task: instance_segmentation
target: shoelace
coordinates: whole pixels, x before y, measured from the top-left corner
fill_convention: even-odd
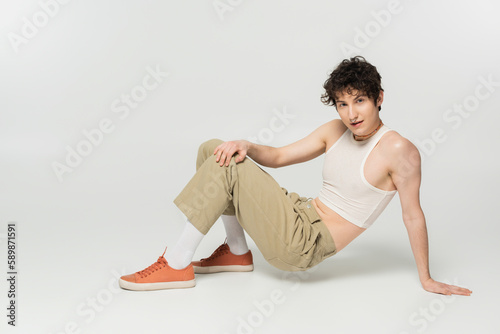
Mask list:
[[[166,266],[166,261],[163,257],[159,257],[157,261],[147,268],[143,270],[138,272],[141,278],[145,277],[158,270]]]
[[[150,266],[145,269],[138,272],[141,278],[145,277],[158,270],[166,266],[167,265],[167,261],[165,260],[164,255],[166,251],[166,247],[165,250],[163,254],[158,258],[157,262],[154,263]]]
[[[224,255],[228,253],[228,247],[227,243],[223,243],[225,244],[220,245],[212,254],[210,257],[201,259],[200,261],[205,261],[213,259],[222,255]]]

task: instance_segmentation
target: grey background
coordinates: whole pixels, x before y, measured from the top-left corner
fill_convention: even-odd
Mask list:
[[[18,222],[18,328],[8,328],[3,312],[0,329],[15,333],[108,333],[112,332],[185,333],[288,333],[330,331],[338,333],[498,333],[498,252],[498,159],[500,87],[496,86],[466,117],[446,121],[447,109],[473,101],[477,89],[486,94],[479,77],[500,82],[497,5],[495,1],[400,1],[390,18],[379,13],[392,7],[391,1],[117,1],[71,1],[61,5],[36,33],[16,49],[11,43],[12,33],[21,36],[24,25],[43,10],[39,1],[2,2],[0,6],[1,37],[0,208],[0,240],[2,268],[6,268],[6,226],[9,221]],[[430,233],[431,271],[434,277],[473,289],[472,297],[445,298],[425,292],[420,286],[396,196],[373,227],[347,248],[309,273],[286,275],[265,262],[250,239],[257,267],[253,273],[198,276],[196,289],[139,293],[118,291],[115,276],[143,269],[175,242],[185,220],[172,201],[194,173],[196,150],[202,141],[216,137],[225,140],[260,137],[260,142],[277,147],[298,140],[337,115],[334,109],[321,104],[322,85],[330,71],[347,55],[340,45],[353,46],[380,70],[386,95],[380,117],[389,126],[419,146],[424,159],[421,200]],[[269,171],[281,185],[304,196],[315,197],[321,185],[322,157],[307,163]],[[95,129],[104,118],[110,119],[114,127],[71,173],[65,173],[60,183],[51,165],[65,162],[68,147],[74,148],[86,138],[81,131]],[[112,109],[112,102],[140,86],[150,67],[170,74],[123,119]],[[200,245],[195,258],[208,256],[224,239],[222,224],[217,223]],[[270,130],[275,111],[294,115],[277,131]],[[7,305],[7,280],[0,280],[0,305]],[[359,44],[359,30],[371,33],[366,46]],[[428,146],[433,131],[441,131],[441,142]],[[221,15],[214,7],[217,3],[231,7]],[[278,302],[269,307],[270,296],[282,294]],[[269,305],[264,311],[256,305]]]

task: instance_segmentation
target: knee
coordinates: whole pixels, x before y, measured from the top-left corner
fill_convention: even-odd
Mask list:
[[[199,152],[197,153],[201,154],[206,155],[207,153],[211,155],[217,146],[223,143],[223,141],[219,139],[211,139],[202,143],[199,147]]]
[[[197,168],[199,168],[204,161],[208,158],[213,155],[215,148],[222,143],[223,143],[223,141],[219,139],[211,139],[204,142],[199,146],[198,153],[197,164]]]

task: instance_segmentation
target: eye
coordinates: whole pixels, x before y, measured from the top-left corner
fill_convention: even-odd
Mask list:
[[[362,98],[360,98],[356,101],[359,103],[363,102],[365,100]]]

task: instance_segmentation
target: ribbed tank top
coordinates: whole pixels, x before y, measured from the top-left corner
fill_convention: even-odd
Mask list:
[[[387,191],[377,188],[368,183],[364,175],[364,166],[368,156],[383,135],[391,129],[383,125],[374,136],[362,141],[356,141],[348,128],[326,153],[323,170],[323,185],[319,195],[319,200],[331,209],[350,222],[362,228],[368,228],[383,211],[394,196],[397,190]]]

